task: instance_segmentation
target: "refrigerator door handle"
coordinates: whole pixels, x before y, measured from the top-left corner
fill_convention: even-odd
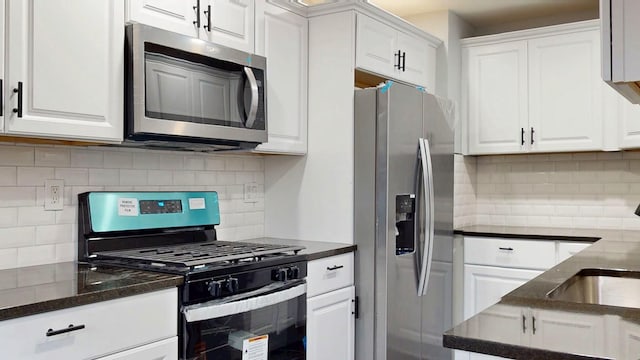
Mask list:
[[[420,138],[419,140],[421,167],[422,165],[423,192],[427,198],[424,202],[425,226],[425,243],[420,264],[420,273],[418,287],[418,296],[422,296],[426,295],[431,268],[433,251],[434,233],[434,194],[433,183],[432,162],[430,150],[430,145],[428,139]]]

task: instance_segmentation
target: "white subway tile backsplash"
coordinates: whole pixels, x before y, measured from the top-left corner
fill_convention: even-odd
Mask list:
[[[89,185],[89,169],[83,168],[55,168],[55,179],[63,179],[65,186],[80,185]]]
[[[43,147],[36,147],[35,150],[35,166],[63,167],[70,165],[70,153],[69,149],[65,148]]]
[[[71,152],[70,161],[71,167],[96,168],[102,168],[104,163],[104,157],[103,152],[99,151],[91,150],[75,150]]]
[[[17,167],[17,181],[20,186],[44,186],[47,179],[55,179],[54,168],[44,167]]]
[[[41,264],[54,263],[56,262],[56,258],[55,245],[40,245],[36,246],[32,246],[22,247],[17,248],[18,252],[17,253],[18,260],[17,265],[21,267]]]
[[[129,152],[117,151],[105,151],[103,155],[104,157],[104,168],[127,169],[133,168],[133,154]]]
[[[26,227],[20,227],[4,228],[0,229],[0,248],[4,249],[8,248],[12,248],[26,246],[31,246],[35,244],[35,228],[30,226]]]
[[[569,227],[619,229],[640,229],[640,218],[632,214],[640,200],[640,152],[613,152],[609,153],[584,153],[467,157],[456,158],[454,222],[459,226],[462,219],[478,224]],[[473,162],[474,167],[464,166]]]
[[[18,224],[21,226],[39,225],[54,224],[55,222],[55,213],[52,211],[45,211],[43,207],[22,207],[18,208]]]
[[[109,185],[119,185],[120,177],[120,172],[116,169],[89,169],[89,180],[88,185],[100,185],[104,186]]]
[[[31,147],[26,147],[8,146],[4,145],[0,147],[0,166],[34,166],[34,149]]]
[[[0,207],[10,207],[33,206],[36,204],[36,187],[0,187]]]
[[[17,185],[17,168],[15,167],[0,167],[0,186],[13,186]]]
[[[73,228],[71,224],[59,224],[57,225],[38,226],[36,229],[36,244],[41,245],[46,244],[50,244],[70,242],[70,239],[72,239],[72,230]]]
[[[7,144],[0,146],[0,269],[63,261],[71,261],[76,258],[77,236],[77,194],[88,191],[186,191],[218,191],[224,220],[220,232],[227,241],[264,235],[264,161],[261,155],[241,155],[197,154],[121,148],[81,147]],[[64,208],[60,211],[44,211],[44,180],[53,178],[63,179],[65,185],[63,194]],[[259,183],[256,203],[244,203],[243,184],[247,182]],[[469,180],[465,201],[476,197]],[[475,209],[468,205],[466,211],[475,219]]]

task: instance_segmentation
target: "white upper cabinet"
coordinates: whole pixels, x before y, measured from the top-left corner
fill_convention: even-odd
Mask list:
[[[5,45],[5,0],[0,0],[0,132],[4,132],[4,118],[5,112],[10,108],[3,106],[7,98],[3,95],[8,93],[8,87],[5,80],[4,62],[5,52],[4,53]]]
[[[529,76],[529,126],[531,151],[545,151],[598,150],[602,148],[602,129],[603,125],[602,102],[602,80],[600,76],[600,54],[599,31],[593,30],[532,39],[528,42]]]
[[[413,84],[423,86],[430,92],[435,91],[435,60],[437,43],[405,33],[362,14],[357,14],[356,35],[356,67],[377,74],[387,78],[396,79]]]
[[[465,40],[463,47],[463,78],[462,117],[466,126],[469,155],[502,154],[525,152],[551,152],[603,150],[603,126],[607,115],[602,111],[605,100],[602,95],[603,83],[600,77],[600,59],[599,30],[597,20],[522,31]]]
[[[255,4],[253,0],[127,0],[126,6],[127,10],[127,21],[133,21],[191,36],[250,53],[254,53],[254,20]]]
[[[260,145],[256,148],[256,152],[272,153],[303,154],[307,153],[307,137],[308,41],[308,20],[305,18],[262,0],[256,0],[257,27],[256,36],[256,53],[267,58],[267,104],[268,142]]]
[[[254,34],[255,24],[254,19],[255,5],[254,0],[214,0],[206,1],[201,0],[201,4],[203,15],[202,22],[204,38],[209,41],[250,53],[254,53]]]
[[[197,25],[196,21],[197,9],[196,0],[185,0],[181,1],[171,0],[128,0],[126,3],[127,15],[127,19],[153,26],[161,28],[166,30],[191,36],[197,36]]]
[[[124,40],[124,9],[120,1],[50,0],[45,1],[25,0],[9,0],[7,5],[6,44],[5,124],[4,131],[12,135],[106,142],[120,142],[123,136]]]
[[[620,128],[619,135],[619,144],[621,149],[640,148],[640,105],[631,103],[625,98],[619,96],[619,123]]]
[[[469,152],[473,154],[505,153],[521,151],[524,147],[526,130],[528,126],[527,47],[526,41],[514,41],[482,46],[470,47],[463,49],[463,78],[467,80],[467,90],[463,97],[463,103],[468,104],[463,109],[462,116],[468,118]]]

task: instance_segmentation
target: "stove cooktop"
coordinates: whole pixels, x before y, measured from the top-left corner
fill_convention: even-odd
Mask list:
[[[242,262],[257,262],[279,256],[284,257],[294,255],[305,248],[300,246],[261,244],[243,242],[217,241],[202,242],[149,248],[95,252],[94,259],[103,260],[117,260],[150,265],[154,267],[161,267],[165,266],[189,268],[193,269],[216,263],[236,264]]]

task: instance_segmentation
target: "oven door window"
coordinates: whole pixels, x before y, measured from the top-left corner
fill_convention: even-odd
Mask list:
[[[247,359],[248,354],[243,358],[243,344],[245,339],[252,339],[268,334],[268,360],[286,360],[305,359],[306,309],[306,294],[301,294],[289,299],[255,309],[213,318],[193,321],[188,321],[187,317],[183,315],[184,336],[183,341],[183,358],[193,360],[208,360],[219,359],[240,360]],[[238,304],[237,309],[246,308],[245,304]],[[256,302],[256,298],[252,298],[248,301]],[[257,303],[264,303],[260,298]]]
[[[264,107],[264,72],[258,69],[165,47],[151,43],[145,43],[145,116],[149,118],[179,122],[194,123],[261,130],[265,130]]]

